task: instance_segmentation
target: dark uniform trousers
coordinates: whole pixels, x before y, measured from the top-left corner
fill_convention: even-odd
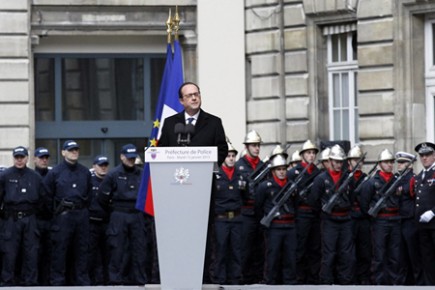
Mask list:
[[[25,257],[22,262],[22,270],[21,274],[22,278],[22,284],[25,286],[33,286],[37,285],[37,257],[39,245],[39,233],[37,227],[36,219],[34,214],[27,216],[21,216],[17,213],[15,216],[11,216],[4,220],[1,220],[1,247],[3,254],[1,277],[2,282],[2,286],[16,286],[18,281],[14,281],[17,258],[22,248],[23,252],[23,257]]]
[[[413,184],[414,186],[414,173],[411,169],[407,174],[402,177],[398,189],[401,193],[399,213],[401,217],[401,237],[399,278],[398,285],[424,285],[423,272],[421,264],[421,257],[418,238],[418,223],[415,219],[415,197],[413,193],[414,191]]]
[[[399,280],[399,285],[424,285],[423,271],[421,263],[422,261],[419,246],[418,228],[418,224],[414,218],[402,218],[401,223],[401,233],[402,239],[401,244],[401,248]]]
[[[88,273],[88,254],[87,256],[89,245],[89,213],[87,208],[76,208],[78,209],[64,210],[53,218],[51,237],[52,237],[53,251],[51,269],[51,286],[64,285],[66,284],[65,277],[68,248],[71,246],[74,253],[85,253],[83,254],[75,254],[73,268],[75,285],[89,285],[90,283]]]
[[[319,276],[321,256],[321,232],[320,219],[318,211],[307,205],[300,205],[297,210],[296,220],[297,238],[296,263],[297,267],[296,266],[298,284],[307,284],[314,285],[319,283]]]
[[[241,244],[242,222],[240,215],[231,219],[227,217],[219,217],[219,215],[215,217],[215,248],[216,254],[214,271],[216,282],[219,284],[226,284],[237,285],[241,283]]]
[[[135,203],[139,187],[141,181],[142,169],[136,167],[128,168],[121,164],[109,172],[101,183],[99,194],[97,199],[100,205],[105,209],[113,208],[106,233],[108,249],[110,254],[108,269],[109,275],[109,283],[113,285],[127,284],[138,285],[143,285],[147,282],[146,271],[146,265],[147,237],[146,233],[147,227],[144,213],[135,209]],[[124,273],[127,266],[130,270],[126,273]]]
[[[355,252],[356,262],[353,283],[357,285],[368,285],[372,284],[371,280],[372,276],[371,272],[372,254],[372,246],[370,216],[361,209],[361,191],[362,183],[367,177],[367,174],[357,170],[350,184],[350,188],[352,192],[353,198],[351,213],[351,215],[353,222],[353,237],[355,248]],[[358,191],[354,190],[358,189]]]
[[[350,219],[335,219],[328,217],[322,217],[321,223],[322,231],[322,258],[320,274],[320,280],[322,284],[332,284],[336,283],[344,285],[352,284],[353,280],[355,260],[355,252],[352,232],[353,228],[353,221]]]
[[[143,212],[131,210],[121,211],[115,208],[110,217],[110,220],[107,231],[107,242],[110,254],[109,267],[109,283],[113,285],[125,284],[126,280],[123,275],[123,259],[125,256],[125,245],[129,245],[129,251],[131,262],[129,266],[130,271],[128,274],[128,278],[132,284],[140,285],[140,284],[144,285],[147,279],[145,271],[146,253],[146,226]]]
[[[418,230],[419,242],[422,259],[422,265],[424,273],[425,283],[427,285],[435,285],[435,218],[432,218],[429,223],[420,223],[419,220],[421,215],[427,211],[435,209],[435,168],[433,165],[425,174],[423,179],[423,172],[421,172],[416,176],[415,185],[416,202],[415,213],[415,218],[419,225]]]
[[[353,217],[353,238],[355,246],[355,254],[356,258],[355,271],[354,279],[353,280],[355,284],[363,285],[367,285],[371,284],[371,275],[372,250],[371,227],[369,218],[365,217]]]
[[[108,280],[108,254],[106,240],[106,232],[109,219],[109,214],[102,208],[97,199],[100,184],[103,180],[94,174],[92,176],[92,196],[89,208],[89,226],[90,230],[89,237],[89,276],[91,281],[91,285],[105,285]]]

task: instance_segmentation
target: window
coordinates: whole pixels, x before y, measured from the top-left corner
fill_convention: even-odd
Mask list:
[[[327,36],[327,47],[328,63],[327,67],[328,75],[328,83],[330,127],[330,138],[333,140],[348,140],[354,144],[359,141],[358,126],[358,113],[357,82],[357,71],[358,67],[357,60],[356,39],[357,35],[352,24],[338,27],[329,27],[324,29],[324,32]]]
[[[82,156],[89,165],[95,155],[106,154],[118,161],[119,148],[126,143],[135,143],[140,151],[146,144],[146,138],[151,131],[153,118],[164,65],[165,55],[107,55],[103,54],[89,55],[73,55],[65,54],[49,55],[41,54],[35,56],[35,94],[36,146],[44,146],[56,152],[65,139],[74,139],[81,142]],[[61,160],[59,154],[56,159]]]

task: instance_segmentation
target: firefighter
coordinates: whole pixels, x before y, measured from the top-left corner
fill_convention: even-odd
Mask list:
[[[378,156],[379,169],[376,173],[364,186],[361,198],[361,206],[363,211],[372,212],[381,198],[385,198],[385,202],[380,210],[378,214],[371,214],[372,224],[373,261],[372,262],[373,282],[377,285],[397,285],[399,282],[399,269],[400,247],[401,236],[400,231],[400,220],[401,218],[399,213],[400,191],[396,192],[394,188],[390,189],[395,191],[389,196],[384,195],[391,186],[396,178],[393,173],[393,169],[395,157],[388,149],[383,149]]]
[[[320,273],[320,280],[322,284],[336,284],[347,285],[353,283],[353,271],[355,263],[355,255],[352,231],[353,227],[350,211],[352,203],[352,199],[348,187],[344,185],[348,177],[347,173],[342,170],[346,157],[343,149],[338,145],[334,145],[331,149],[329,157],[331,168],[325,171],[316,178],[312,190],[314,196],[319,196],[322,207],[321,217],[322,239],[322,259]],[[325,211],[324,206],[332,202],[333,196],[338,194],[336,201],[331,208],[330,212]]]
[[[236,168],[248,182],[246,192],[243,198],[243,203],[241,211],[242,215],[242,270],[243,281],[246,285],[261,282],[263,273],[262,272],[264,261],[264,243],[263,232],[259,225],[259,218],[255,214],[254,206],[256,186],[249,182],[250,175],[257,169],[264,165],[259,156],[262,141],[260,135],[255,130],[251,130],[246,135],[244,141],[246,152],[236,163]]]
[[[235,166],[237,151],[231,143],[227,141],[228,145],[228,154],[224,162],[215,176],[215,207],[214,205],[215,223],[215,266],[214,268],[215,280],[218,284],[225,285],[238,285],[241,281],[241,250],[242,219],[241,215],[242,195],[246,188],[246,182],[240,172],[236,170]]]
[[[297,253],[296,259],[298,284],[319,284],[318,278],[320,266],[320,228],[319,209],[317,201],[312,198],[311,192],[308,188],[315,178],[320,172],[314,163],[316,156],[319,151],[315,144],[308,140],[304,142],[300,151],[301,162],[295,167],[288,172],[288,179],[293,182],[298,178],[302,178],[298,190],[299,193],[306,188],[306,192],[303,196],[299,195],[297,202],[296,229],[297,235]],[[305,175],[299,177],[306,167]]]
[[[288,285],[292,285],[297,283],[296,274],[296,235],[295,218],[296,196],[293,195],[285,201],[285,206],[279,211],[279,215],[272,220],[270,227],[265,230],[266,243],[265,283],[271,285],[281,284]],[[258,188],[257,194],[257,198],[255,206],[262,216],[267,215],[281,196],[278,194],[287,183],[287,161],[286,163],[287,154],[280,153],[272,155],[270,163],[272,176],[261,183]]]
[[[371,285],[371,273],[370,269],[371,265],[372,248],[371,243],[370,220],[367,212],[361,211],[361,193],[362,183],[368,175],[361,170],[363,163],[363,159],[359,166],[356,170],[353,176],[353,179],[350,183],[350,188],[353,199],[351,212],[351,216],[353,221],[353,237],[355,248],[356,263],[355,267],[354,284],[361,285]],[[363,156],[363,152],[359,146],[354,146],[348,153],[347,158],[350,171]]]

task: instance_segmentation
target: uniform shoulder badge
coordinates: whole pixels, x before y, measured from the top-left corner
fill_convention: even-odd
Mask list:
[[[267,187],[271,187],[272,186],[272,182],[268,181],[267,183]]]

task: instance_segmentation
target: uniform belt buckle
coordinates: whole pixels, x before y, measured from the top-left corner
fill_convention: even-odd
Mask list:
[[[231,219],[233,219],[235,215],[234,212],[235,211],[231,211],[226,214],[228,214],[228,218]]]
[[[24,213],[20,211],[21,212],[17,212],[17,218],[20,219],[24,217]]]

